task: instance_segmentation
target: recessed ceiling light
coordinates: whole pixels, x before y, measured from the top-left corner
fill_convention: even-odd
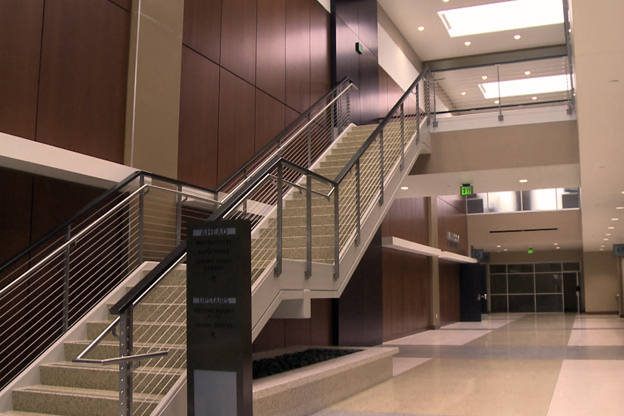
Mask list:
[[[560,249],[562,248],[558,246],[557,248],[556,246],[556,249]]]
[[[599,246],[603,248],[606,246],[604,245]]]
[[[533,95],[532,100],[536,101],[534,100],[537,100],[538,97],[534,96]]]
[[[624,191],[620,192],[623,194],[624,194]]]
[[[497,100],[493,102],[496,104],[499,104],[500,102],[501,101]]]
[[[559,245],[557,244],[559,243],[554,243],[555,246]]]
[[[526,179],[522,179],[518,181],[521,183],[526,183],[529,181]]]
[[[488,78],[488,76],[484,75],[483,77],[482,75],[482,80],[487,80]]]
[[[501,248],[501,245],[497,245],[497,248]]]
[[[419,26],[418,29],[418,31],[424,31],[425,27],[423,26]]]
[[[609,241],[609,239],[607,238],[602,239],[605,241]]]
[[[607,236],[611,236],[611,234],[609,233],[604,234]]]
[[[620,219],[618,218],[611,218],[612,221],[617,221]]]
[[[519,40],[521,37],[521,35],[516,35],[515,34],[514,39]]]
[[[445,3],[450,1],[448,0],[443,0],[444,3],[445,1]]]
[[[624,210],[624,207],[620,206],[616,207],[617,210]]]
[[[603,247],[602,249],[601,247],[599,251],[604,251]]]
[[[461,95],[464,96],[466,95],[466,92],[461,92]]]
[[[607,228],[611,230],[615,229],[615,227],[611,226]]]
[[[525,71],[525,75],[527,75],[527,76],[531,74],[531,71]]]
[[[563,10],[560,0],[515,0],[449,10],[437,11],[451,37],[465,36],[475,34],[496,32],[531,27],[543,26],[563,23]],[[534,13],[537,9],[540,13]]]
[[[568,80],[567,75],[556,75],[554,76],[540,77],[496,82],[482,83],[478,84],[482,92],[485,99],[501,97],[507,97],[566,91],[568,90]]]
[[[403,190],[407,190],[410,188],[406,186],[403,186],[399,189]]]
[[[464,42],[465,46],[470,46],[471,45],[471,41],[468,41]]]

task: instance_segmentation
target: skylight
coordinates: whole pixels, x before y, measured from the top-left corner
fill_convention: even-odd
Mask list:
[[[564,22],[562,0],[515,0],[509,1],[442,11],[438,13],[450,36],[455,37],[541,26],[560,24]]]
[[[557,92],[563,92],[568,90],[568,82],[567,75],[558,75],[554,76],[539,77],[505,81],[498,83],[496,82],[482,83],[478,85],[485,99],[499,98],[499,84],[500,86],[500,97],[507,97],[548,93]]]

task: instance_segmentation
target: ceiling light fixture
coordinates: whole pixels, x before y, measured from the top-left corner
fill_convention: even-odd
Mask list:
[[[624,210],[624,207],[620,206],[616,207],[617,210]]]
[[[501,248],[501,245],[497,245],[497,248]]]
[[[448,10],[437,11],[439,16],[445,26],[450,37],[455,37],[525,28],[560,24],[564,23],[563,12],[560,0],[515,0]],[[540,13],[534,13],[537,9]]]
[[[515,34],[514,39],[517,40],[521,39],[521,35],[516,35]]]
[[[470,46],[471,45],[471,41],[468,41],[464,42],[465,46]]]
[[[559,243],[554,243],[555,246],[559,245],[557,244]]]
[[[410,188],[406,186],[403,186],[399,189],[403,190],[407,190]]]
[[[558,246],[557,248],[556,246],[556,249],[560,249],[562,248]]]
[[[466,95],[466,92],[461,92],[461,95],[464,96]]]
[[[532,98],[533,101],[537,100],[537,98],[538,97],[534,96]]]
[[[617,221],[620,219],[618,218],[611,218],[612,221]]]
[[[500,102],[501,101],[497,100],[493,102],[496,104],[499,104]]]
[[[419,26],[418,29],[418,31],[424,31],[425,27],[423,26]]]
[[[525,75],[529,76],[531,73],[531,71],[525,71]]]
[[[505,252],[509,250],[505,248],[504,250]]]
[[[607,236],[611,236],[611,234],[609,233],[604,234]]]
[[[602,239],[605,241],[609,241],[609,239],[607,238]]]
[[[486,75],[482,76],[482,80],[487,80],[488,78],[488,76],[484,76]]]
[[[614,228],[616,227],[611,226],[607,228],[610,230],[616,229]]]
[[[481,91],[485,99],[490,99],[498,97],[507,97],[539,94],[566,91],[568,90],[568,80],[567,75],[556,75],[554,76],[540,77],[516,80],[503,81],[499,83],[497,82],[482,83],[478,84]]]
[[[520,179],[519,182],[522,183],[526,183],[529,181],[526,179]]]

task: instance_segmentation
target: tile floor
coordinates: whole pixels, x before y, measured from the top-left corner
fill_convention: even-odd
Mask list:
[[[484,317],[482,323],[456,323],[434,331],[428,331],[389,342],[385,345],[399,347],[400,353],[394,358],[394,378],[313,415],[316,416],[588,416],[624,416],[624,320],[614,316],[584,316],[569,314],[497,314]]]

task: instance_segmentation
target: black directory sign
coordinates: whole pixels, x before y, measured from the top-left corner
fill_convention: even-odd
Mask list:
[[[252,416],[252,358],[251,323],[251,234],[250,223],[246,221],[210,221],[210,222],[190,224],[188,233],[187,282],[187,376],[188,416]]]

